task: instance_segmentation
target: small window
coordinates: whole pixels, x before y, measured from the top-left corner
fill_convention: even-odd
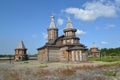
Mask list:
[[[68,44],[70,41],[71,40],[67,40]]]
[[[72,38],[71,41],[72,45],[74,42],[74,40]]]
[[[67,41],[63,40],[63,44],[66,44],[66,42]]]

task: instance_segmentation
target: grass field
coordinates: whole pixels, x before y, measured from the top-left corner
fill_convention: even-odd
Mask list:
[[[31,60],[19,62],[15,62],[13,60],[10,65],[9,60],[5,60],[0,61],[0,80],[120,80],[120,61],[116,59],[115,59],[111,61],[107,61],[106,59],[102,60],[98,60],[98,62],[94,57],[92,60],[87,62],[71,63],[60,62],[46,63],[42,62],[42,63],[36,60]]]
[[[100,61],[107,62],[111,62],[120,61],[120,57],[110,57],[106,58],[90,58],[90,61]]]

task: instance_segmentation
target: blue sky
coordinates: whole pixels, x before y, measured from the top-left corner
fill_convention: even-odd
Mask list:
[[[93,42],[95,42],[98,47],[101,48],[111,48],[120,47],[120,32],[119,34],[120,28],[120,0],[0,0],[0,54],[14,54],[14,50],[17,46],[19,41],[23,40],[25,45],[28,50],[28,54],[33,54],[38,53],[36,49],[44,45],[46,41],[47,29],[49,27],[50,21],[50,16],[53,15],[55,16],[55,20],[56,26],[59,30],[59,35],[63,34],[62,30],[66,27],[67,19],[68,16],[71,16],[71,20],[73,25],[73,27],[77,29],[77,35],[80,39],[80,43],[86,44],[85,45],[89,48],[91,47]]]

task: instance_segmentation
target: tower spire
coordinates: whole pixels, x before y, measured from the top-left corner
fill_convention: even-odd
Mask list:
[[[70,16],[68,16],[68,21],[66,27],[66,29],[73,28],[71,21]]]
[[[48,42],[50,42],[58,38],[58,30],[55,25],[54,18],[54,16],[51,16],[51,20],[50,25],[48,29]]]
[[[22,40],[21,40],[18,45],[17,48],[18,49],[26,49]]]
[[[95,48],[96,48],[96,45],[94,41],[92,47]]]
[[[50,29],[56,29],[55,23],[54,20],[54,16],[51,16],[51,22],[49,28]]]
[[[27,51],[27,50],[24,45],[23,41],[22,40],[17,44],[19,45],[15,48],[15,52],[14,59],[15,61],[19,61],[28,60]]]

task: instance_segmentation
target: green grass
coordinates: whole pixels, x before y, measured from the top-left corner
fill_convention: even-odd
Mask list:
[[[39,68],[45,68],[49,66],[46,65],[43,65],[39,66]]]
[[[120,58],[91,58],[90,61],[100,61],[107,62],[111,62],[120,61]]]
[[[26,64],[30,63],[27,61],[22,62],[25,64]]]
[[[115,71],[106,71],[105,70],[104,75],[109,76],[116,76],[117,72]]]

